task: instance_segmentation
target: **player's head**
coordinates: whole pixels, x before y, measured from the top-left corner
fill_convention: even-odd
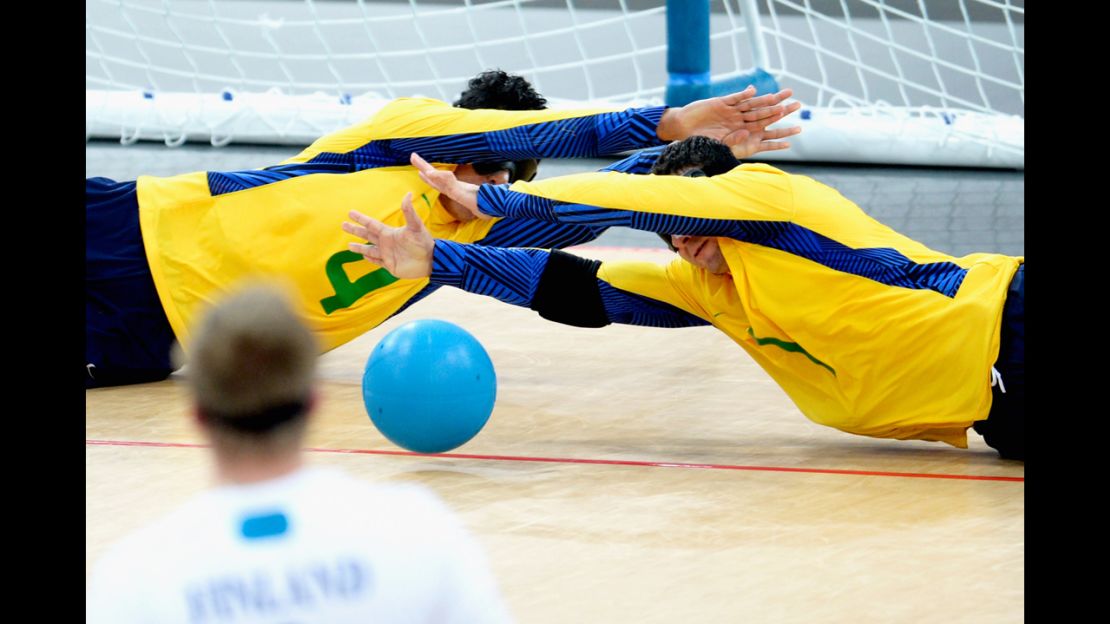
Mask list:
[[[682,175],[693,169],[700,169],[706,177],[728,172],[741,163],[732,153],[730,148],[721,141],[703,136],[691,136],[684,140],[671,143],[663,150],[650,171],[656,175]]]
[[[728,172],[740,164],[727,145],[720,141],[702,136],[693,136],[684,140],[672,143],[663,150],[652,168],[652,173],[658,175],[681,175],[689,177],[706,177]],[[660,233],[660,237],[670,249],[688,261],[713,273],[723,273],[728,271],[716,237],[673,235]]]
[[[537,92],[525,78],[496,69],[482,72],[470,80],[466,88],[452,106],[470,109],[531,110],[546,109],[547,100]]]
[[[314,336],[297,317],[282,293],[272,286],[251,285],[222,300],[205,314],[196,327],[190,344],[187,377],[198,419],[217,452],[233,456],[295,454],[300,447],[313,399],[313,386],[318,345]]]
[[[547,100],[537,92],[525,78],[507,73],[498,69],[482,72],[470,80],[467,88],[452,105],[456,107],[471,109],[527,110],[541,110],[546,108]],[[505,160],[472,163],[468,165],[477,176],[483,176],[485,181],[496,183],[510,183],[518,180],[531,181],[536,175],[538,164],[537,159]],[[461,174],[465,175],[470,172],[465,170]],[[473,183],[472,179],[464,179]]]

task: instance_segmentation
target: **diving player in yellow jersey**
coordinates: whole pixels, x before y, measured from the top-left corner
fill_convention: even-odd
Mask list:
[[[433,238],[410,209],[405,227],[391,227],[353,211],[343,229],[371,243],[350,243],[350,248],[401,277],[430,276],[432,283],[451,285],[530,308],[551,321],[596,328],[613,322],[662,327],[714,325],[747,351],[812,421],[848,432],[875,437],[940,441],[965,449],[967,428],[974,427],[1003,458],[1024,460],[1024,377],[1023,258],[978,252],[958,259],[930,249],[875,221],[837,191],[810,178],[787,173],[764,164],[739,164],[727,145],[696,136],[662,149],[652,173],[669,175],[632,176],[617,172],[587,173],[498,188],[468,185],[442,174],[414,156],[425,180],[483,218],[511,216],[545,222],[616,225],[662,233],[681,257],[668,264],[590,261],[558,251],[482,248]]]
[[[334,226],[352,207],[370,213],[386,223],[403,224],[398,207],[405,193],[414,193],[419,214],[437,238],[505,247],[534,246],[557,248],[592,240],[605,226],[539,223],[526,219],[479,220],[423,182],[408,161],[411,152],[424,153],[449,176],[473,184],[500,184],[533,178],[539,157],[592,157],[656,145],[695,134],[717,136],[743,152],[785,148],[781,140],[799,129],[767,130],[767,126],[797,109],[799,104],[782,105],[790,90],[755,98],[754,88],[672,109],[660,106],[619,110],[547,110],[545,101],[525,79],[494,70],[477,76],[455,104],[420,98],[395,99],[367,121],[323,137],[297,155],[274,167],[234,172],[201,171],[167,178],[143,176],[130,183],[90,177],[86,184],[86,387],[155,381],[172,373],[170,350],[175,340],[184,341],[195,318],[212,302],[244,278],[281,277],[293,283],[297,312],[319,338],[324,352],[350,341],[439,288],[426,279],[404,280],[379,267],[370,267],[345,247],[348,239]],[[617,165],[634,172],[641,163],[633,157]]]

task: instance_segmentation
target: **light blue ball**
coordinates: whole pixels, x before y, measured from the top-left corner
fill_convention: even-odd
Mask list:
[[[496,375],[490,358],[478,340],[460,326],[442,320],[420,319],[401,325],[386,335],[374,348],[367,362],[363,378],[363,398],[369,417],[381,433],[393,443],[408,450],[423,453],[441,453],[459,447],[474,437],[488,421],[496,399]]]

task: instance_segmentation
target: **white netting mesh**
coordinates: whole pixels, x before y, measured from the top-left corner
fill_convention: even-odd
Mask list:
[[[527,76],[556,106],[661,103],[667,86],[665,0],[489,0],[368,2],[361,0],[86,0],[87,136],[162,140],[171,145],[187,140],[303,143],[360,119],[394,96],[422,95],[452,101],[475,73],[495,66]],[[953,164],[1023,166],[1024,62],[1024,3],[996,0],[714,0],[710,29],[713,80],[722,80],[760,65],[792,89],[810,111],[807,129],[787,154],[796,158],[847,160],[872,138],[861,126],[875,121],[876,154],[890,153],[898,163],[913,151],[887,145],[892,127],[904,135],[931,137],[927,142],[955,155],[968,143],[983,153],[957,157]],[[831,127],[847,128],[852,140],[821,140]]]
[[[179,92],[264,91],[274,88],[291,95],[322,91],[336,95],[372,93],[388,98],[417,94],[452,100],[475,73],[494,66],[529,75],[541,90],[551,91],[546,82],[557,86],[560,98],[629,100],[662,93],[665,79],[664,3],[629,0],[554,3],[531,0],[466,1],[447,4],[407,2],[307,2],[240,0],[87,0],[86,82],[89,89],[175,91]],[[662,80],[646,81],[640,67],[653,64]]]
[[[946,2],[881,2],[873,0],[842,0],[820,3],[826,12],[811,11],[809,2],[774,0],[762,22],[762,36],[770,43],[766,68],[783,83],[813,92],[806,102],[814,106],[859,105],[952,108],[995,114],[1023,115],[1024,111],[1024,10],[1020,5],[985,0]],[[942,19],[931,19],[929,5],[943,6]]]
[[[809,109],[803,137],[781,158],[912,164],[1024,167],[1024,8],[1021,2],[986,0],[925,1],[919,0],[832,0],[822,1],[772,0],[767,2],[758,25],[748,33],[756,53],[756,63],[775,75],[781,85],[792,87]],[[733,16],[734,31],[741,28]]]

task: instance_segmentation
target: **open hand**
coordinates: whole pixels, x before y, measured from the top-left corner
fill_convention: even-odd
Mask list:
[[[788,142],[772,142],[800,133],[800,127],[796,127],[768,130],[768,126],[799,110],[802,103],[783,104],[793,93],[791,89],[783,89],[775,93],[754,97],[756,87],[750,86],[742,91],[727,95],[692,102],[680,108],[671,108],[664,113],[657,130],[657,135],[663,140],[679,140],[695,135],[705,136],[723,141],[731,147],[735,157],[744,158],[762,151],[785,149],[789,147]]]
[[[722,141],[730,147],[734,156],[741,159],[749,157],[760,152],[786,149],[790,148],[790,143],[780,140],[801,133],[801,127],[797,126],[771,129],[767,127],[800,108],[801,104],[796,102],[785,108],[783,112],[762,119],[725,136]]]
[[[403,227],[393,227],[357,211],[350,211],[348,217],[356,223],[345,222],[341,225],[344,231],[367,241],[368,243],[349,243],[350,250],[362,255],[368,260],[387,269],[394,276],[400,278],[418,278],[431,276],[434,240],[415,211],[410,191],[402,201],[402,210],[407,224]]]

